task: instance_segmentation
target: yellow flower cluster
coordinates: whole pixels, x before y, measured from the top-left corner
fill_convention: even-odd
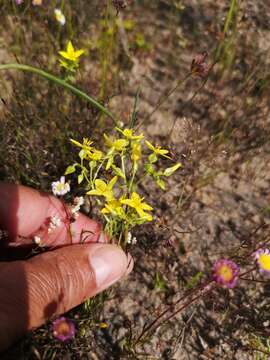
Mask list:
[[[160,158],[165,158],[170,161],[169,151],[158,146],[156,147],[149,142],[144,140],[144,134],[134,134],[134,129],[124,129],[116,128],[116,133],[114,137],[104,134],[104,149],[100,150],[94,147],[91,139],[85,138],[80,142],[71,138],[71,143],[79,148],[79,154],[80,161],[68,167],[65,173],[67,175],[79,170],[78,179],[80,185],[84,180],[87,184],[87,195],[94,197],[106,222],[105,230],[107,230],[112,237],[123,236],[126,238],[130,229],[136,225],[146,222],[152,221],[153,217],[151,213],[153,209],[137,192],[137,186],[138,180],[136,176],[140,164],[144,174],[140,174],[141,177],[150,176],[160,188],[165,189],[165,183],[164,179],[174,173],[181,166],[180,162],[162,171],[157,171],[157,163]],[[142,150],[144,142],[150,154],[144,154]]]

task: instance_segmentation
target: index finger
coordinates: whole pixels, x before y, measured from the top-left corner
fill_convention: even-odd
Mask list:
[[[46,193],[40,192],[24,186],[4,183],[0,183],[0,229],[5,231],[9,235],[5,241],[6,246],[19,246],[32,244],[40,240],[42,245],[49,246],[58,246],[83,242],[104,242],[106,238],[101,231],[101,225],[78,212],[78,218],[72,219],[70,209],[65,203],[51,195]],[[52,229],[51,222],[53,218],[58,220],[58,226]],[[4,240],[0,238],[0,243],[3,244]]]

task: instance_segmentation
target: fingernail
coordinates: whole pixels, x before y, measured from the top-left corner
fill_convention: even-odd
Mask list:
[[[97,242],[100,243],[106,243],[108,238],[106,234],[102,231],[100,234]]]
[[[108,287],[119,279],[125,274],[127,267],[127,258],[124,252],[118,247],[114,245],[107,245],[109,244],[98,247],[96,251],[90,255],[89,259],[91,267],[95,274],[97,288],[102,289]]]

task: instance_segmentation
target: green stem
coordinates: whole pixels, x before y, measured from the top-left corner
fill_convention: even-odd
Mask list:
[[[205,294],[205,290],[212,282],[212,280],[209,280],[204,283],[197,286],[195,289],[189,290],[182,296],[179,299],[172,303],[162,312],[148,325],[144,327],[141,333],[135,343],[136,346],[145,336],[151,329],[156,329],[155,330],[161,325],[168,321],[178,313],[180,312],[188,306],[192,304],[193,302],[201,297]],[[174,312],[173,309],[174,308],[188,297],[191,297],[191,299],[186,301],[180,308],[177,308]],[[167,315],[163,321],[161,323],[161,319],[166,315]],[[212,289],[211,287],[210,289],[206,291],[207,292],[211,291]]]
[[[137,169],[136,171],[136,165],[135,164],[133,165],[132,176],[129,184],[129,188],[128,190],[130,194],[132,189],[132,188],[134,181],[134,180],[136,173]]]
[[[125,161],[125,155],[121,154],[121,163],[122,171],[124,175],[124,176],[126,180],[125,162],[124,159]],[[125,185],[127,185],[127,183],[125,179]]]
[[[104,32],[101,39],[102,40],[101,55],[100,54],[102,72],[101,87],[99,95],[99,99],[105,99],[107,95],[107,90],[108,76],[109,70],[112,64],[112,60],[115,40],[115,28],[116,24],[115,21],[115,17],[112,17],[111,10],[111,0],[107,0],[106,8],[105,13],[105,27]],[[108,31],[112,26],[112,34],[109,34]]]
[[[203,81],[199,88],[196,90],[195,91],[191,97],[183,104],[182,111],[183,113],[183,109],[193,101],[194,99],[203,88],[207,82],[208,80],[209,75],[203,80]],[[173,122],[173,124],[171,128],[169,134],[168,132],[169,139],[171,139],[173,132],[175,128],[176,123],[179,116],[176,116]],[[215,64],[216,63],[213,63],[209,70],[209,73],[213,68]]]
[[[105,158],[100,164],[98,167],[93,179],[93,184],[95,180],[96,180],[99,173],[105,162]]]
[[[90,165],[90,180],[89,185],[90,183],[91,188],[94,188],[93,175],[93,169]]]
[[[56,84],[61,86],[70,91],[76,95],[87,101],[89,103],[97,108],[103,113],[113,120],[113,121],[117,126],[117,121],[113,114],[93,98],[89,96],[85,93],[79,89],[70,84],[63,80],[47,72],[37,68],[28,65],[20,64],[10,63],[8,64],[0,64],[0,71],[3,70],[10,70],[12,69],[25,71],[34,73]]]
[[[148,121],[152,116],[160,107],[164,103],[168,100],[168,99],[179,87],[180,86],[185,83],[185,82],[192,74],[190,71],[185,78],[178,81],[174,87],[168,92],[166,93],[161,95],[155,107],[149,115],[147,116],[146,121]]]
[[[225,40],[231,23],[233,19],[234,15],[236,11],[237,5],[237,0],[231,0],[230,7],[227,14],[223,30],[222,35],[223,33],[223,39],[219,45],[216,52],[215,57],[215,61],[219,61],[222,54],[222,52]]]
[[[236,0],[232,0],[231,2],[229,11],[227,16],[226,19],[223,32],[225,36],[227,33],[231,22],[237,5],[237,1]]]

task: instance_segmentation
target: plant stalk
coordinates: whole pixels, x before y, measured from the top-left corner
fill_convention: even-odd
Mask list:
[[[114,115],[107,109],[96,100],[81,90],[72,85],[58,77],[55,76],[45,71],[38,68],[23,64],[10,63],[8,64],[0,64],[0,70],[19,70],[33,73],[38,75],[56,84],[61,86],[70,91],[79,97],[85,100],[113,120],[114,124],[117,125],[117,121]]]

